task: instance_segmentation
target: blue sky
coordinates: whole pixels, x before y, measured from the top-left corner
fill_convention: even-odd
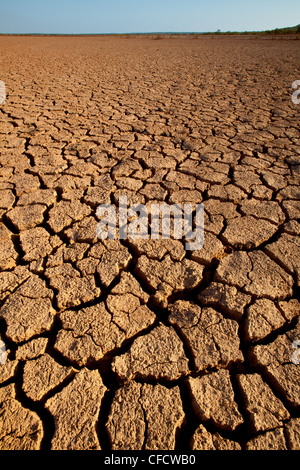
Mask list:
[[[63,33],[67,34],[155,32],[200,32],[221,30],[226,31],[265,30],[278,27],[293,26],[300,23],[300,0],[168,0],[74,0],[0,0],[0,33]]]

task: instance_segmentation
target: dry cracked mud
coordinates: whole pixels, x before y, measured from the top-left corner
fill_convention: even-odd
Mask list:
[[[299,107],[291,102],[291,83],[300,77],[298,40],[254,37],[172,36],[157,41],[155,36],[137,37],[0,37],[1,80],[6,83],[6,104],[0,106],[0,337],[6,348],[6,362],[0,365],[0,449],[5,450],[100,450],[203,450],[300,449],[300,312],[299,299],[300,247],[299,243],[300,211],[299,173],[300,169]],[[162,204],[204,204],[204,248],[188,251],[184,239],[97,239],[97,208],[101,204],[113,204],[117,209],[120,196],[127,196],[128,204]]]

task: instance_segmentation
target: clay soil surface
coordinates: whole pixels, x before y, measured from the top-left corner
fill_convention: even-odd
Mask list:
[[[292,83],[300,77],[300,42],[294,39],[208,36],[154,37],[0,37],[0,79],[6,83],[6,103],[0,106],[0,336],[6,348],[6,362],[0,365],[0,449],[200,450],[205,449],[300,449],[300,329],[297,290],[299,286],[299,164],[300,151],[299,106],[291,103]],[[204,204],[205,237],[203,249],[187,251],[184,239],[120,239],[98,240],[96,208],[101,204],[117,204],[120,196],[127,195],[128,204]]]

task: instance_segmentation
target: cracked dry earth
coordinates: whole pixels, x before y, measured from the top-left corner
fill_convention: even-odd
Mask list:
[[[292,343],[300,337],[298,290],[299,286],[299,108],[291,102],[292,82],[300,78],[299,41],[235,37],[172,37],[157,41],[154,37],[1,37],[1,79],[6,83],[7,101],[0,109],[1,156],[0,209],[0,333],[7,350],[7,361],[0,366],[0,449],[200,450],[205,449],[300,449],[300,365],[292,361]],[[186,251],[184,240],[98,240],[96,236],[96,207],[101,204],[118,204],[119,195],[127,195],[129,203],[205,204],[205,241],[202,250]]]

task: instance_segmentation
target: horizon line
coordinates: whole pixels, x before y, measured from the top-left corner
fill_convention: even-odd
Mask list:
[[[0,36],[7,35],[30,36],[34,35],[43,36],[99,36],[122,35],[151,35],[155,34],[168,35],[179,35],[202,34],[218,34],[216,35],[225,34],[244,34],[263,33],[286,30],[292,29],[300,27],[300,25],[294,25],[296,26],[291,26],[271,29],[267,30],[258,30],[230,31],[232,30],[223,31],[219,29],[216,31],[160,31],[138,32],[117,32],[95,33],[91,32],[85,33],[65,33],[61,32],[57,33],[51,32],[53,33],[34,32],[22,33],[18,32],[10,33],[0,33]]]

